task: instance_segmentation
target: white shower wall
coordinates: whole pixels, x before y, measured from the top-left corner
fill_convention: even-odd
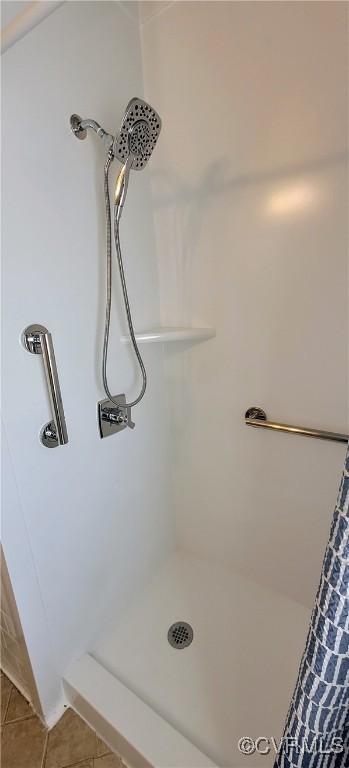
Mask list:
[[[143,94],[142,68],[137,18],[115,2],[66,2],[3,55],[3,356],[3,423],[8,449],[4,455],[3,518],[3,545],[45,716],[50,723],[62,712],[61,677],[70,662],[90,648],[101,627],[117,616],[137,586],[174,546],[168,478],[169,448],[162,346],[148,346],[143,352],[150,376],[145,406],[133,410],[137,429],[100,441],[96,417],[96,402],[104,397],[100,374],[104,315],[105,280],[103,184],[104,147],[94,134],[81,143],[70,132],[69,117],[74,112],[99,120],[111,133],[116,131],[129,98]],[[159,295],[149,187],[149,171],[132,177],[121,233],[132,308],[136,327],[149,327],[159,321]],[[38,440],[39,429],[51,418],[41,359],[28,354],[20,344],[21,331],[32,322],[45,325],[52,332],[70,443],[53,451],[45,449]],[[126,326],[119,287],[115,278],[109,373],[114,393],[136,394],[140,378],[129,346],[119,343]]]
[[[218,560],[238,585],[247,579],[311,606],[344,455],[344,446],[248,429],[242,420],[247,406],[262,405],[271,418],[345,431],[347,418],[346,176],[345,85],[347,7],[339,3],[146,2],[138,3],[67,2],[7,51],[3,58],[3,307],[3,346],[5,361],[3,384],[4,468],[3,545],[45,717],[52,723],[62,711],[61,679],[72,660],[97,647],[99,637],[118,621],[149,576],[176,546],[201,560],[209,583],[211,560]],[[133,412],[137,428],[101,442],[96,424],[96,402],[103,397],[100,376],[105,284],[103,185],[103,147],[94,134],[79,143],[69,131],[69,116],[74,112],[97,119],[107,130],[115,131],[130,96],[145,94],[164,120],[162,134],[147,171],[132,178],[122,224],[125,260],[136,329],[158,324],[216,326],[217,338],[201,344],[146,345],[143,353],[150,376],[146,401]],[[41,360],[24,351],[19,341],[22,330],[31,322],[44,323],[53,335],[70,444],[49,452],[38,443],[38,430],[50,417]],[[139,377],[129,346],[119,342],[126,329],[119,286],[116,280],[109,374],[116,392],[136,393]],[[205,604],[205,582],[199,599]]]
[[[262,406],[272,420],[347,432],[348,421],[347,250],[347,5],[342,3],[272,2],[177,2],[153,4],[153,15],[145,20],[141,31],[146,97],[155,104],[164,122],[163,136],[152,162],[153,195],[159,264],[162,323],[216,326],[217,338],[205,344],[172,350],[168,358],[168,385],[171,389],[177,451],[174,467],[178,545],[198,555],[212,557],[308,606],[312,604],[345,452],[345,446],[246,428],[243,415],[249,406]]]

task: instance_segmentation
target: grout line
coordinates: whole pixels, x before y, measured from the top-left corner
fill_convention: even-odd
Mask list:
[[[17,724],[26,721],[30,719],[36,718],[38,719],[35,713],[31,713],[30,715],[19,717],[9,720],[5,720],[3,724],[4,725],[8,725]]]
[[[62,766],[59,767],[61,768],[77,768],[87,762],[92,761],[92,768],[93,768],[95,758],[93,756],[91,757],[86,757],[78,762],[70,763],[66,765]],[[44,766],[41,767],[44,768]]]
[[[96,752],[92,757],[92,759],[97,759],[108,755],[113,754],[113,753],[110,748],[97,733],[97,732],[94,731],[95,736],[96,740],[96,749],[95,747]],[[99,741],[103,743],[107,751],[102,753],[101,755],[98,755],[97,752],[98,743]]]
[[[47,752],[48,741],[49,733],[48,729],[46,729],[46,735],[45,740],[42,757],[41,764],[40,768],[45,768],[45,764],[46,760]]]
[[[4,726],[6,722],[6,720],[7,713],[13,689],[13,687],[14,687],[11,681],[4,675],[5,678],[10,682],[11,688],[8,698],[8,699],[4,715],[3,724]]]
[[[10,681],[12,686],[9,697],[8,702],[6,709],[4,722],[3,724],[17,723],[26,720],[30,719],[33,717],[38,717],[33,709],[31,704],[16,686]],[[7,720],[7,716],[11,701],[14,691],[28,704],[29,714],[14,718],[10,720]]]

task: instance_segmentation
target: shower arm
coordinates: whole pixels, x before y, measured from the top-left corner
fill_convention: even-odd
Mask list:
[[[82,119],[78,114],[73,114],[70,119],[71,128],[75,136],[81,140],[85,139],[87,135],[87,129],[92,129],[103,141],[107,151],[110,151],[114,145],[115,137],[104,130],[102,126],[96,121],[92,119]]]

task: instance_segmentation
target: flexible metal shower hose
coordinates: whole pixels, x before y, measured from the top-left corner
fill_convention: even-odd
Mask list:
[[[111,232],[111,219],[109,185],[109,169],[114,156],[111,150],[108,154],[104,169],[104,188],[106,223],[106,245],[107,267],[107,284],[106,307],[103,351],[102,374],[104,389],[107,396],[117,407],[120,407],[120,403],[113,399],[108,385],[107,374],[107,366],[111,308],[112,292],[112,255]],[[124,301],[130,335],[134,351],[136,355],[142,374],[142,385],[140,393],[136,399],[131,402],[125,404],[122,408],[131,408],[140,402],[145,394],[147,383],[147,376],[146,371],[137,343],[134,331],[123,264],[119,233],[119,223],[115,216],[114,221],[114,237]]]

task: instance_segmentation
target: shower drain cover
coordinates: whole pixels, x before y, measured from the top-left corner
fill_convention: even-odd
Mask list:
[[[177,649],[181,649],[187,647],[192,643],[193,637],[193,630],[190,624],[183,621],[179,621],[172,624],[169,629],[167,635],[169,644],[173,647]]]

